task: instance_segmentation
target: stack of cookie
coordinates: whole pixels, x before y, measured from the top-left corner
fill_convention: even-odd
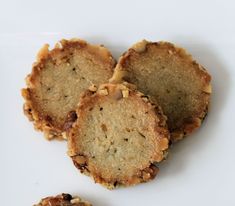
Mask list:
[[[207,113],[211,94],[211,77],[203,67],[193,60],[191,56],[183,49],[166,42],[154,42],[142,41],[134,45],[121,56],[117,64],[111,54],[104,46],[91,45],[81,39],[61,40],[51,51],[46,44],[39,52],[31,74],[26,77],[27,88],[22,90],[22,94],[25,100],[24,112],[33,123],[36,129],[43,131],[47,139],[66,139],[68,143],[68,153],[77,168],[82,172],[93,177],[95,181],[104,185],[110,189],[120,185],[128,186],[151,180],[156,176],[158,169],[155,164],[160,162],[166,158],[169,144],[174,143],[191,133],[200,126]]]

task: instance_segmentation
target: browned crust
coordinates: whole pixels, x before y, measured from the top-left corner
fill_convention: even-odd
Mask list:
[[[35,86],[35,81],[39,75],[40,71],[44,69],[45,64],[49,59],[54,61],[55,64],[61,64],[58,60],[57,56],[60,56],[63,62],[63,51],[72,51],[76,49],[86,50],[90,54],[95,56],[97,62],[101,61],[107,69],[113,70],[114,66],[115,66],[116,62],[109,51],[105,47],[97,45],[89,45],[86,41],[78,39],[74,39],[68,40],[63,39],[55,45],[55,47],[51,50],[48,49],[49,45],[47,44],[42,47],[38,53],[36,62],[33,64],[32,71],[26,78],[27,88],[22,89],[21,93],[25,101],[23,107],[24,113],[28,118],[28,119],[34,123],[34,128],[37,130],[43,131],[46,139],[50,140],[55,139],[62,140],[66,138],[64,131],[69,127],[67,126],[72,124],[70,114],[68,114],[68,119],[62,127],[58,127],[49,116],[43,115],[41,111],[37,107],[32,97],[33,90],[32,90]]]
[[[85,201],[78,197],[73,197],[69,194],[62,193],[61,195],[47,197],[42,199],[38,204],[34,205],[35,206],[92,206],[89,202]]]
[[[171,130],[169,127],[171,134],[171,141],[176,142],[182,139],[186,136],[190,134],[198,128],[199,128],[202,122],[205,118],[207,114],[209,106],[211,90],[212,90],[211,81],[211,77],[204,67],[199,64],[193,59],[191,55],[187,53],[185,49],[178,47],[171,43],[167,42],[151,42],[144,40],[139,42],[134,45],[126,52],[120,57],[118,63],[115,68],[113,76],[110,80],[111,83],[119,83],[123,81],[129,81],[128,72],[124,69],[129,63],[131,56],[136,56],[139,54],[147,52],[150,47],[158,47],[167,50],[171,54],[180,57],[184,61],[192,65],[192,67],[195,71],[201,78],[204,83],[204,91],[200,91],[208,97],[208,101],[204,103],[197,115],[191,117],[193,118],[185,120],[184,124],[179,128],[175,130]]]
[[[127,186],[134,185],[139,183],[146,182],[154,178],[157,174],[159,170],[153,163],[160,162],[166,158],[169,140],[170,138],[166,123],[166,117],[163,113],[161,108],[157,105],[153,103],[149,100],[149,97],[138,91],[134,87],[134,86],[127,83],[121,84],[104,84],[99,87],[97,91],[93,91],[87,90],[81,97],[79,105],[76,111],[78,118],[71,128],[68,133],[68,154],[72,159],[75,166],[83,173],[89,176],[93,176],[94,181],[103,185],[109,189],[112,189],[118,186]],[[76,144],[76,135],[79,136],[79,130],[80,126],[79,122],[82,121],[86,108],[91,108],[97,101],[99,99],[103,97],[103,95],[113,95],[118,88],[121,91],[128,91],[128,95],[134,97],[138,99],[144,103],[146,107],[150,107],[152,112],[156,115],[156,120],[157,118],[155,129],[156,135],[160,135],[159,148],[159,152],[157,156],[155,156],[153,160],[150,160],[149,165],[144,169],[139,171],[129,179],[119,180],[115,177],[107,179],[103,178],[100,173],[93,169],[89,167],[89,157],[87,157],[79,151],[79,148]],[[124,97],[125,93],[122,93],[122,95],[114,95],[116,99],[125,98],[129,97]],[[109,92],[108,93],[100,92],[105,89]]]

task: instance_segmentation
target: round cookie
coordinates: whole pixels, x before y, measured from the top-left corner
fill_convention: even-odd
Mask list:
[[[82,95],[79,105],[76,111],[78,118],[68,133],[68,153],[77,168],[82,172],[93,177],[95,181],[102,184],[110,189],[120,185],[128,186],[143,182],[147,182],[156,176],[158,169],[154,164],[163,160],[167,153],[169,134],[166,125],[166,118],[163,114],[161,109],[156,105],[150,102],[146,96],[127,85],[121,84],[103,84],[97,90],[87,91]]]
[[[203,67],[194,61],[190,55],[183,49],[179,48],[168,42],[149,42],[144,40],[133,46],[125,53],[121,56],[117,65],[113,76],[110,81],[115,83],[125,81],[127,81],[136,85],[138,90],[149,96],[154,102],[159,104],[162,108],[164,113],[167,117],[167,122],[171,135],[171,141],[175,142],[181,139],[185,136],[191,133],[200,126],[207,113],[210,99],[211,89],[211,77]]]
[[[32,206],[92,206],[89,202],[85,201],[78,197],[73,197],[69,194],[64,194],[63,192],[63,194],[55,196],[56,197],[47,197],[41,200],[38,204]]]
[[[27,88],[22,90],[22,95],[25,99],[24,110],[25,113],[31,121],[33,121],[36,129],[43,131],[47,139],[51,139],[56,138],[61,140],[64,136],[64,132],[70,127],[72,122],[76,119],[76,115],[74,111],[78,103],[80,94],[92,84],[96,85],[107,82],[112,75],[115,62],[110,52],[102,46],[91,45],[82,40],[76,39],[69,40],[63,40],[56,44],[55,48],[50,51],[48,49],[49,45],[45,45],[38,53],[37,60],[33,65],[32,72],[26,77]]]

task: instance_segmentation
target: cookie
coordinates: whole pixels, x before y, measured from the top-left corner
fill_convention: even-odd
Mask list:
[[[41,200],[38,204],[34,205],[35,206],[92,206],[89,202],[85,201],[78,197],[73,197],[69,194],[64,194],[63,192],[63,194],[55,196],[56,197],[47,197]]]
[[[117,65],[113,76],[109,82],[118,82],[127,81],[136,85],[138,89],[145,94],[150,96],[153,101],[161,106],[165,115],[168,117],[167,122],[171,135],[171,141],[175,142],[181,139],[185,136],[191,133],[200,126],[207,113],[211,92],[211,77],[203,66],[199,65],[184,49],[177,47],[170,43],[166,42],[149,42],[145,40],[134,45],[125,53],[121,56]]]
[[[49,51],[49,45],[45,45],[38,53],[37,60],[33,65],[32,72],[26,77],[27,88],[22,90],[22,95],[25,99],[24,112],[33,123],[36,129],[43,131],[47,139],[63,139],[66,130],[71,126],[71,122],[77,118],[74,111],[78,103],[80,94],[86,89],[92,85],[98,85],[107,82],[113,73],[113,69],[115,65],[115,61],[109,51],[105,47],[92,45],[82,40],[76,39],[69,40],[63,40],[56,44],[55,48]]]
[[[96,183],[100,183],[110,189],[120,185],[128,186],[143,182],[147,182],[156,176],[158,169],[154,164],[160,162],[166,157],[168,145],[169,134],[166,125],[166,117],[164,116],[160,107],[154,104],[143,94],[139,92],[127,84],[103,84],[95,91],[86,91],[81,97],[79,105],[76,111],[78,118],[68,133],[68,153],[75,165],[81,172],[93,177]]]

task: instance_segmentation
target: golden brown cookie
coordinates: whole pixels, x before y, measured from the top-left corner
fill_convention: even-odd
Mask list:
[[[55,48],[49,51],[48,49],[49,45],[46,45],[38,52],[37,61],[33,64],[32,73],[26,77],[27,88],[22,90],[22,94],[25,100],[24,111],[30,120],[33,121],[36,129],[43,131],[47,139],[54,139],[52,138],[62,139],[65,131],[70,127],[72,122],[76,119],[76,114],[73,112],[77,106],[80,94],[91,85],[98,85],[107,81],[112,75],[115,62],[110,52],[105,47],[92,45],[82,40],[74,39],[69,40],[63,40],[56,44]]]
[[[134,89],[131,89],[129,85],[119,84],[104,84],[99,87],[97,91],[86,91],[82,96],[78,107],[76,111],[78,118],[68,133],[68,153],[71,157],[76,167],[82,172],[93,177],[95,181],[102,184],[111,189],[119,185],[128,186],[143,182],[147,182],[156,176],[158,169],[153,163],[160,162],[165,158],[168,145],[169,134],[166,125],[166,118],[163,114],[161,109],[156,105],[150,102],[148,98],[143,94]]]
[[[187,54],[185,50],[177,47],[170,43],[166,42],[149,42],[145,40],[134,45],[125,53],[120,58],[110,82],[121,82],[124,80],[137,85],[138,90],[151,97],[151,98],[155,103],[159,103],[168,119],[167,121],[168,127],[171,133],[171,140],[175,142],[181,139],[185,136],[191,133],[200,126],[207,113],[211,91],[211,77],[204,68],[192,59],[191,55]]]
[[[41,200],[40,203],[39,203],[33,206],[92,206],[89,202],[85,201],[78,197],[73,197],[69,194],[64,194],[63,192],[63,194],[55,196],[56,197],[47,197]]]

